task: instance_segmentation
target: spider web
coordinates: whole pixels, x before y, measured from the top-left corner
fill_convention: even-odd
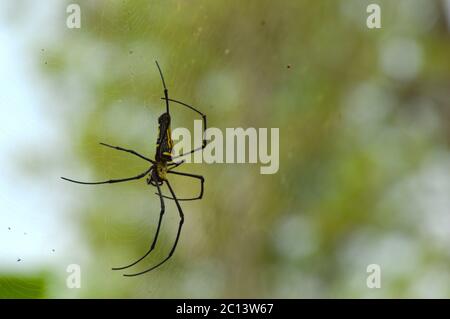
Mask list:
[[[11,222],[11,232],[0,248],[6,259],[4,276],[0,277],[0,289],[6,296],[97,297],[378,297],[430,295],[448,296],[448,280],[442,268],[448,258],[439,247],[449,247],[445,231],[448,184],[429,182],[448,175],[446,163],[448,152],[445,145],[447,89],[440,81],[419,82],[427,45],[434,54],[426,69],[429,78],[446,79],[441,70],[448,70],[447,35],[437,3],[415,1],[381,2],[388,28],[368,33],[365,24],[367,1],[280,2],[268,1],[229,2],[193,1],[80,1],[83,28],[71,31],[65,27],[65,3],[54,0],[43,18],[37,19],[30,1],[19,12],[28,12],[32,25],[23,36],[24,48],[42,73],[21,72],[29,76],[28,89],[41,94],[22,102],[40,110],[15,117],[12,111],[2,113],[2,119],[11,115],[10,137],[30,129],[19,149],[4,149],[19,176],[6,177],[2,189],[14,189],[12,199],[2,206],[2,234],[8,234],[3,221]],[[102,147],[98,142],[129,147],[150,157],[154,154],[158,116],[163,112],[162,87],[154,59],[161,64],[171,97],[192,104],[208,115],[208,123],[215,127],[282,127],[280,174],[264,178],[248,165],[185,165],[179,169],[206,176],[206,197],[200,202],[182,203],[186,220],[176,253],[163,269],[143,277],[127,280],[109,268],[130,263],[141,256],[152,242],[160,209],[157,197],[144,181],[91,187],[60,182],[59,175],[84,180],[99,180],[131,176],[144,171],[148,164],[132,156]],[[174,241],[178,218],[173,202],[168,202],[157,250],[132,272],[154,265],[166,256]],[[369,291],[365,285],[366,265],[374,261],[387,267],[386,290]],[[68,289],[66,266],[73,263],[82,266],[82,289]],[[173,127],[192,128],[193,115],[185,109],[173,107]],[[182,180],[172,180],[180,198],[193,193],[198,185]],[[410,187],[428,180],[434,195],[421,188]],[[46,27],[39,39],[34,38],[38,24]],[[419,225],[423,225],[431,236],[423,236]],[[433,262],[423,263],[424,256],[433,256]],[[38,255],[36,263],[30,263],[30,257]],[[411,277],[420,276],[416,284]]]
[[[75,154],[67,169],[71,177],[84,176],[83,180],[101,180],[135,175],[145,170],[148,164],[124,153],[101,147],[96,143],[101,142],[135,149],[151,158],[156,146],[157,118],[164,110],[161,98],[163,94],[162,85],[154,60],[158,59],[163,69],[171,97],[203,104],[193,81],[186,80],[193,69],[208,62],[191,60],[186,63],[175,54],[185,46],[196,45],[185,38],[171,46],[170,41],[173,17],[160,18],[167,9],[167,5],[140,3],[105,2],[91,6],[86,3],[81,5],[86,21],[82,29],[86,35],[80,33],[64,52],[67,72],[74,78],[73,82],[85,82],[74,95],[85,95],[83,105],[77,100],[64,106],[64,116],[71,120],[65,123],[69,129],[69,144],[80,143],[79,154]],[[174,202],[166,201],[166,212],[156,251],[147,260],[146,264],[119,273],[110,272],[110,267],[130,263],[144,253],[153,239],[160,210],[158,197],[154,195],[155,189],[148,187],[142,179],[133,183],[87,189],[64,185],[64,190],[70,189],[77,199],[83,197],[83,204],[75,200],[72,204],[75,224],[86,237],[85,242],[89,243],[88,255],[82,263],[85,271],[100,273],[89,285],[100,287],[106,282],[114,280],[117,291],[127,291],[120,273],[132,273],[155,264],[165,258],[173,244],[179,218]],[[179,197],[187,197],[198,192],[199,185],[189,181],[180,181],[176,175],[171,182]],[[191,130],[194,116],[183,108],[172,107],[173,126],[184,126]],[[166,287],[167,278],[162,275],[152,279],[151,295],[163,295],[169,293]],[[200,217],[194,215],[185,226],[182,234],[196,239],[196,229],[193,223]],[[186,216],[194,207],[198,211],[199,205],[191,203],[182,203]],[[136,286],[134,294],[148,295],[148,286]],[[173,273],[178,270],[175,257],[173,263],[167,262],[166,270]],[[57,77],[61,86],[66,86],[67,73]],[[110,296],[117,292],[105,291],[96,292],[101,295]],[[195,31],[191,36],[198,41],[199,29],[194,27]],[[188,23],[202,14],[201,10],[188,19]],[[202,242],[197,234],[197,247],[202,250]],[[67,83],[67,90],[73,90],[72,81]],[[185,165],[184,172],[196,166]],[[98,87],[96,91],[90,93],[90,87]],[[151,12],[151,14],[142,14],[142,10]],[[68,52],[77,52],[78,57]],[[180,244],[185,242],[182,238]]]

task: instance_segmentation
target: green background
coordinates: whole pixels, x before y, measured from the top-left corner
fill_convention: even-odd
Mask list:
[[[138,1],[81,1],[82,29],[67,29],[65,6],[60,4],[51,24],[55,32],[51,39],[28,39],[30,59],[40,68],[40,78],[59,101],[38,106],[53,120],[64,144],[42,149],[38,146],[22,150],[19,168],[27,178],[57,180],[61,175],[82,180],[99,180],[137,175],[148,167],[146,162],[97,145],[99,141],[131,148],[150,156],[154,155],[158,117],[163,111],[161,83],[153,60],[161,63],[171,97],[190,103],[206,113],[211,127],[274,127],[280,129],[280,168],[276,175],[260,175],[259,164],[184,164],[180,171],[205,175],[205,197],[200,201],[182,203],[186,218],[180,242],[174,257],[161,268],[141,277],[127,278],[109,268],[129,263],[143,254],[151,243],[159,214],[159,201],[144,181],[89,187],[57,181],[62,196],[43,191],[58,207],[78,239],[69,244],[77,254],[68,250],[59,263],[28,269],[26,273],[0,269],[0,297],[166,298],[170,297],[293,298],[449,297],[450,166],[449,139],[450,31],[443,1],[363,1],[358,0],[284,1]],[[175,203],[169,202],[156,251],[132,271],[142,270],[164,258],[174,241],[178,219]],[[67,289],[65,267],[74,262],[82,267],[82,289]],[[382,8],[382,29],[366,28],[366,6],[374,2]],[[366,266],[377,263],[381,268],[381,289],[368,289]],[[173,125],[191,128],[194,117],[187,110],[173,109]],[[196,184],[175,178],[172,183],[180,197],[196,191]],[[26,13],[28,7],[16,5],[16,16]]]

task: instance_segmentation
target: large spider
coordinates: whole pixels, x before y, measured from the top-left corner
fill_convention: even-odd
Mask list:
[[[135,276],[143,274],[153,270],[165,263],[169,259],[171,258],[176,248],[184,221],[184,214],[180,205],[179,201],[189,201],[202,199],[204,187],[204,180],[203,176],[175,171],[173,170],[185,162],[183,161],[175,162],[174,159],[179,158],[197,151],[203,150],[207,143],[205,138],[206,124],[206,116],[195,108],[180,101],[168,98],[168,92],[161,69],[157,61],[155,61],[160,74],[164,90],[164,97],[160,99],[165,100],[166,107],[166,111],[158,118],[159,128],[155,158],[154,160],[148,158],[132,150],[103,143],[101,145],[121,151],[127,152],[139,157],[151,163],[151,167],[144,172],[136,176],[127,178],[110,180],[99,182],[83,182],[61,177],[63,179],[70,182],[81,184],[93,185],[125,182],[140,179],[147,176],[147,184],[157,187],[157,194],[160,199],[161,209],[157,229],[152,243],[148,251],[140,258],[127,266],[112,268],[112,270],[122,270],[134,266],[150,254],[155,247],[159,234],[163,216],[165,212],[164,198],[175,201],[180,217],[179,226],[174,244],[167,257],[159,263],[152,267],[141,272],[132,274],[124,274],[124,276]],[[182,106],[186,107],[202,116],[203,122],[203,137],[202,146],[172,158],[173,142],[171,136],[171,129],[170,125],[171,119],[169,111],[169,101]],[[167,178],[167,174],[174,174],[188,177],[200,180],[200,193],[197,197],[189,198],[177,198]],[[172,196],[162,195],[161,187],[165,182]]]

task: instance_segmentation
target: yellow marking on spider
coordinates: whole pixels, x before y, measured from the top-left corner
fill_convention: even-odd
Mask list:
[[[168,169],[167,164],[166,162],[158,162],[156,165],[156,171],[158,175],[159,178],[163,180],[166,180],[167,173]]]

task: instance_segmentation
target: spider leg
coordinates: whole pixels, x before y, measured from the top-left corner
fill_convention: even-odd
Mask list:
[[[172,257],[173,254],[177,246],[181,232],[182,226],[184,222],[184,214],[180,205],[172,188],[170,184],[166,179],[165,181],[174,199],[179,213],[180,219],[179,225],[175,241],[173,246],[168,256],[162,261],[156,265],[144,271],[138,273],[132,274],[125,274],[123,275],[129,277],[136,276],[137,276],[151,271],[157,268],[163,264]]]
[[[125,182],[128,181],[140,179],[147,175],[152,169],[154,167],[152,167],[146,171],[145,172],[133,177],[126,178],[120,179],[114,179],[105,181],[97,182],[86,182],[78,181],[70,179],[63,177],[60,178],[62,179],[71,182],[79,184],[92,185],[104,184],[115,183]]]
[[[163,74],[158,62],[155,59],[155,62],[159,71],[162,82],[163,85],[165,98],[164,98],[166,102],[166,111],[169,115],[169,105],[168,90],[166,86]]]
[[[157,228],[153,241],[149,250],[140,258],[134,262],[126,266],[112,268],[112,270],[122,270],[133,266],[138,263],[149,255],[153,250],[155,248],[158,237],[160,230],[163,216],[165,212],[165,206],[160,187],[157,182],[155,185],[157,188],[160,199],[160,201],[161,209]]]
[[[189,105],[183,102],[165,97],[164,96],[163,100],[170,101],[186,107],[197,113],[202,116],[203,124],[203,133],[202,146],[194,149],[190,151],[176,156],[171,158],[174,159],[179,158],[193,153],[197,151],[203,150],[206,146],[208,141],[205,138],[205,133],[207,129],[207,124],[206,115],[201,112],[192,106]]]
[[[189,173],[177,172],[170,170],[166,173],[180,175],[189,177],[193,178],[198,179],[201,181],[201,188],[200,193],[197,197],[189,198],[177,198],[178,201],[189,201],[198,200],[202,198],[204,190],[204,177],[200,175],[190,174]],[[168,196],[162,195],[163,198],[174,200],[175,198]],[[158,195],[159,194],[155,193],[156,194]]]
[[[102,145],[111,148],[121,151],[127,152],[137,156],[153,164],[156,162],[140,154],[135,151],[130,149],[126,149],[118,146],[114,146],[104,143],[101,142],[100,145]]]
[[[175,162],[168,164],[168,167],[170,167],[170,171],[171,170],[183,164],[184,163],[186,162],[183,160],[179,162]]]

